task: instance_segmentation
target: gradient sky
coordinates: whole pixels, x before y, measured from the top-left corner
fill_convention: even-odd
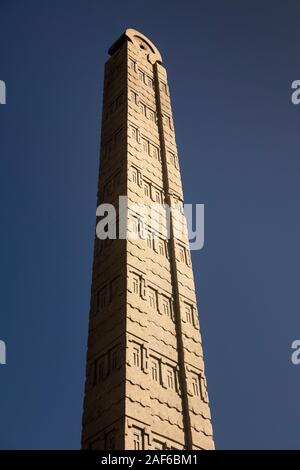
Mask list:
[[[45,2],[34,0],[0,0],[0,78],[7,84],[7,104],[0,107],[1,292],[0,337],[7,345],[7,366],[0,366],[0,449],[79,448],[96,200],[100,120],[104,63],[107,59],[107,49],[127,27],[138,29],[152,40],[161,51],[168,73],[186,202],[205,203],[205,247],[193,256],[216,448],[300,448],[299,428],[300,416],[299,398],[300,368],[291,364],[291,341],[300,338],[300,299],[299,295],[300,235],[299,207],[300,185],[299,134],[300,106],[291,105],[291,82],[300,78],[300,4],[296,1],[255,0],[149,1],[52,0]]]

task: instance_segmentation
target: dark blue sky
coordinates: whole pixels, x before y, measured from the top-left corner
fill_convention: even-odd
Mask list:
[[[126,27],[133,27],[151,38],[161,51],[168,71],[186,202],[205,203],[205,248],[193,256],[215,438],[217,448],[300,448],[299,428],[300,414],[299,402],[300,368],[290,363],[291,341],[300,338],[300,300],[299,295],[300,235],[299,206],[300,186],[299,135],[300,107],[290,104],[291,82],[300,78],[300,6],[298,1],[253,0],[235,1],[123,1],[69,0],[34,1],[0,0],[0,78],[7,84],[7,105],[0,107],[1,292],[0,338],[7,343],[7,366],[0,366],[0,448],[79,448],[95,212],[103,68],[108,48]]]

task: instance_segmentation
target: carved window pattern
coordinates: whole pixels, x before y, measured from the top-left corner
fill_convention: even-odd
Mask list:
[[[132,292],[140,297],[145,300],[146,298],[146,285],[144,277],[142,276],[138,273],[133,273],[132,276]]]
[[[151,189],[151,187],[149,183],[145,181],[144,184],[144,194],[146,197],[150,197]]]
[[[143,440],[142,431],[138,430],[139,429],[134,429],[133,434],[133,449],[136,450],[143,450],[144,446],[143,445]]]
[[[152,88],[153,90],[154,88],[154,80],[150,77],[146,75],[146,84]]]
[[[159,190],[155,190],[155,202],[160,203],[162,203],[162,196],[160,191]]]
[[[132,217],[130,221],[129,228],[130,234],[131,232],[132,236],[133,239],[144,238],[144,225],[143,220],[136,217]]]
[[[161,160],[160,155],[160,153],[159,148],[154,145],[152,145],[151,148],[151,155],[156,159],[159,161]]]
[[[143,70],[139,69],[138,70],[138,77],[141,82],[149,87],[149,88],[154,89],[154,81],[152,77],[151,77],[146,73]]]
[[[194,324],[193,317],[193,306],[189,304],[186,303],[185,306],[185,311],[186,321],[191,324],[193,325]]]
[[[161,81],[160,83],[161,85],[161,89],[167,96],[168,94],[168,88],[166,83]]]
[[[182,263],[183,262],[189,266],[191,265],[191,261],[190,254],[189,250],[184,246],[183,245],[179,245],[178,248],[178,253],[179,259]]]
[[[193,395],[199,397],[200,395],[200,388],[199,379],[198,375],[194,375],[192,378],[192,387]]]
[[[179,248],[179,258],[181,262],[185,262],[185,248],[181,246]]]
[[[172,367],[168,367],[166,373],[167,380],[167,384],[168,388],[169,388],[173,390],[175,389],[175,378],[174,369]]]
[[[165,296],[163,296],[162,299],[162,306],[163,314],[171,318],[171,304],[170,299]]]
[[[162,190],[156,187],[149,181],[148,181],[144,178],[143,179],[144,197],[151,198],[155,202],[162,204],[164,199]]]
[[[201,389],[201,394],[202,400],[206,403],[208,403],[208,397],[207,388],[206,379],[204,375],[202,374],[200,374],[200,382],[201,386],[200,391]]]
[[[174,153],[169,151],[168,153],[169,157],[169,163],[176,167],[177,169],[178,167],[178,156]]]
[[[149,298],[149,303],[151,308],[157,310],[157,291],[151,288],[149,288],[149,294],[148,292]]]
[[[140,81],[143,81],[141,82],[145,83],[145,73],[141,70],[139,69],[138,73],[138,77]]]
[[[119,292],[120,286],[120,275],[118,275],[110,281],[110,282],[103,286],[97,291],[96,296],[96,311],[99,312],[103,311],[115,298]]]
[[[153,249],[153,237],[151,233],[148,233],[147,238],[147,246],[152,249]]]
[[[165,254],[165,246],[163,241],[161,239],[158,243],[158,246],[159,254],[164,256]]]
[[[136,235],[139,235],[139,220],[137,218],[133,218],[131,222],[132,233]]]
[[[137,142],[138,142],[138,128],[134,127],[135,126],[130,126],[131,137]]]
[[[134,166],[132,166],[131,176],[132,180],[132,182],[136,184],[141,187],[143,182],[143,178],[142,173],[139,169]]]
[[[140,112],[142,115],[146,117],[147,115],[147,108],[145,104],[141,102],[139,104]]]
[[[172,208],[176,210],[177,211],[178,211],[183,214],[184,212],[184,210],[183,201],[177,198],[174,198],[172,205]]]
[[[156,114],[154,110],[150,108],[142,102],[139,102],[139,109],[141,114],[148,119],[153,122],[156,123]]]
[[[133,289],[133,293],[138,294],[136,295],[140,295],[140,277],[138,276],[133,276],[133,282],[132,280]]]
[[[142,144],[143,150],[145,153],[149,154],[149,141],[143,138],[142,140]]]
[[[141,368],[141,350],[140,346],[135,346],[133,349],[133,363],[135,367]]]
[[[138,170],[136,168],[132,168],[132,181],[137,184],[138,182]]]
[[[154,358],[152,358],[151,361],[151,373],[152,379],[156,382],[160,382],[160,365],[158,359]]]
[[[136,62],[131,58],[129,58],[129,68],[135,72],[136,72]]]
[[[154,158],[159,161],[161,161],[160,151],[158,146],[149,141],[150,140],[144,137],[140,140],[142,140],[142,147],[144,152],[148,155]]]
[[[150,121],[155,122],[156,122],[156,114],[152,109],[148,108],[148,116],[150,120]]]
[[[136,105],[138,104],[138,95],[134,90],[130,90],[129,93],[129,100]]]
[[[171,117],[167,115],[163,115],[163,121],[166,126],[171,129],[172,129],[172,122]]]

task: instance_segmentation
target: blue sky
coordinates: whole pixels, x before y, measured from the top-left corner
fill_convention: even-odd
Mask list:
[[[299,406],[300,366],[291,365],[291,342],[300,337],[299,294],[300,237],[299,206],[300,187],[299,136],[300,106],[291,105],[291,82],[300,78],[299,5],[297,1],[172,1],[158,2],[75,0],[29,1],[0,0],[0,78],[7,84],[7,104],[0,107],[1,293],[0,338],[7,343],[7,366],[0,366],[0,449],[79,448],[95,215],[103,74],[108,48],[128,26],[138,29],[151,39],[161,51],[168,73],[186,202],[205,204],[205,247],[193,257],[215,438],[217,448],[299,448]]]

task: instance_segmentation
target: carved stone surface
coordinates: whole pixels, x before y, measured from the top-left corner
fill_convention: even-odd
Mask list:
[[[163,234],[157,233],[156,239],[95,240],[83,421],[82,447],[87,449],[214,449],[195,292],[194,281],[187,238],[178,243],[176,239],[165,240]],[[167,78],[160,53],[150,40],[136,30],[128,29],[109,50],[111,56],[105,65],[99,183],[97,203],[109,202],[117,207],[119,195],[127,195],[129,203],[140,202],[149,205],[155,202],[171,204],[183,200],[183,195]]]

